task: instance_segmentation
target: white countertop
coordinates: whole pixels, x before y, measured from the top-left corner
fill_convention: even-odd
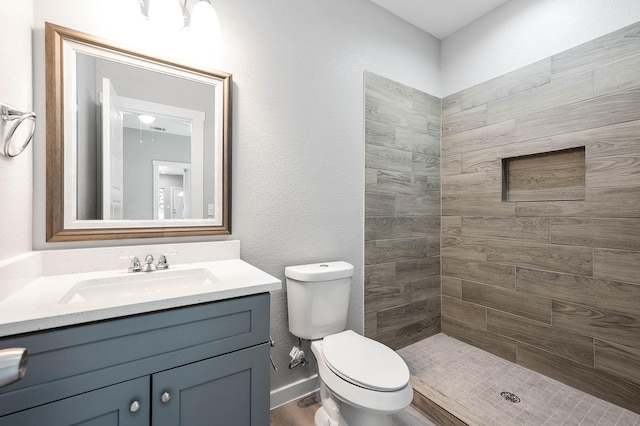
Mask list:
[[[282,284],[280,280],[239,259],[230,259],[173,265],[166,271],[162,271],[129,273],[125,270],[118,270],[41,276],[26,284],[0,302],[0,337],[48,329],[190,305],[273,291],[281,289]],[[144,274],[144,279],[151,277],[161,278],[165,272],[187,271],[190,270],[206,270],[214,277],[213,284],[173,287],[168,285],[154,292],[139,292],[133,291],[125,297],[109,296],[103,299],[77,302],[68,300],[68,295],[80,283],[96,280],[112,279],[116,281],[129,279],[132,275]]]

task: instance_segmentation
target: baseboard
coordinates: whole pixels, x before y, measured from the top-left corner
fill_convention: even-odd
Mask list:
[[[317,373],[311,377],[300,380],[271,391],[270,396],[270,410],[297,399],[305,395],[309,394],[318,390],[320,386]]]

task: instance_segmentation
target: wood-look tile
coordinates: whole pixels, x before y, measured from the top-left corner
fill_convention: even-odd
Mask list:
[[[440,276],[436,275],[431,277],[411,282],[411,298],[412,302],[419,301],[423,301],[440,297],[441,293],[440,280]]]
[[[379,75],[369,72],[364,72],[364,78],[365,92],[372,98],[386,103],[397,104],[410,108],[412,107],[413,101],[413,89],[410,87]]]
[[[442,113],[442,102],[441,98],[432,95],[414,88],[412,91],[412,109],[423,115],[428,116],[426,115],[433,116],[439,123]]]
[[[522,366],[538,372],[568,385],[625,408],[640,413],[640,399],[631,397],[630,395],[640,395],[640,386],[630,381],[547,352],[523,343],[518,343],[517,350],[517,363]]]
[[[441,172],[442,176],[457,175],[462,173],[462,154],[455,154],[446,156],[441,159]]]
[[[470,409],[460,404],[454,399],[441,393],[441,392],[412,375],[410,382],[414,390],[414,397],[412,403],[419,410],[440,426],[465,426],[469,425],[480,426],[487,426],[486,422]]]
[[[571,148],[577,146],[586,146],[587,154],[587,159],[591,159],[601,157],[636,155],[640,154],[640,121],[630,121],[621,123],[557,135],[542,139],[551,143],[551,150]]]
[[[553,312],[553,322],[554,326],[585,335],[631,347],[640,350],[640,340],[638,336],[640,332],[640,312],[631,313],[623,313],[610,309],[563,301],[553,300],[552,306]]]
[[[441,329],[441,321],[440,317],[424,320],[403,327],[379,331],[375,339],[395,350],[399,349],[425,338],[439,333]]]
[[[395,276],[396,267],[395,263],[383,263],[385,264],[366,265],[364,269],[364,289],[376,287],[393,285],[396,281],[396,274]]]
[[[551,324],[552,305],[551,300],[546,298],[536,296],[511,290],[464,280],[462,286],[462,300],[527,318],[537,321]]]
[[[535,217],[462,217],[462,236],[476,238],[494,238],[515,239],[519,241],[542,242],[550,242],[550,220],[547,218]]]
[[[524,292],[548,298],[588,305],[624,313],[633,314],[638,313],[638,303],[640,299],[640,285],[576,275],[565,274],[521,268],[517,268],[516,277],[516,287],[518,292]]]
[[[487,245],[487,261],[496,263],[562,272],[584,275],[592,275],[593,261],[593,251],[590,247],[568,246],[564,245],[517,242],[502,240],[488,240]]]
[[[440,195],[440,191],[427,191],[422,195],[395,195],[395,212],[397,216],[439,216],[441,211]]]
[[[396,262],[405,260],[421,259],[427,257],[427,243],[426,238],[417,238],[413,239],[379,240],[375,241],[375,247],[369,247],[372,262],[368,264],[379,263]]]
[[[411,302],[411,289],[410,284],[395,284],[392,286],[386,286],[367,288],[364,290],[365,314],[366,314],[392,308],[401,305],[406,304]]]
[[[583,246],[627,250],[640,251],[640,219],[626,218],[621,219],[613,218],[551,218],[551,242],[555,244],[578,245]]]
[[[512,266],[489,263],[449,257],[442,257],[442,275],[460,278],[464,280],[470,280],[504,288],[511,289],[515,288],[515,268]]]
[[[626,90],[640,88],[640,80],[636,71],[638,69],[640,69],[640,55],[627,57],[612,63],[601,67],[595,70],[595,85],[594,92],[595,96]]]
[[[483,331],[470,327],[465,324],[443,315],[441,319],[442,332],[450,336],[480,348],[512,362],[516,362],[516,341],[490,332]]]
[[[628,282],[638,284],[640,284],[640,252],[602,249],[595,248],[594,251],[594,277]]]
[[[449,135],[443,135],[442,142],[442,155],[447,156],[457,154],[462,154],[473,150],[496,147],[516,142],[516,119],[489,125],[460,133]],[[444,116],[443,121],[443,125],[449,118]]]
[[[442,240],[442,247],[441,252],[443,256],[461,258],[479,261],[486,261],[486,245],[484,240],[468,239],[456,237],[444,237]]]
[[[369,93],[365,93],[365,118],[374,121],[385,124],[393,125],[397,127],[402,127],[420,133],[426,133],[429,131],[428,122],[425,118],[411,109],[411,105],[409,100],[409,105],[397,104],[379,100]]]
[[[594,76],[592,71],[555,80],[548,83],[514,95],[497,100],[488,104],[487,117],[488,124],[507,120],[550,109],[589,99],[593,97]]]
[[[451,196],[459,194],[468,194],[483,193],[487,192],[486,177],[486,172],[480,172],[478,173],[472,173],[456,175],[444,176],[442,178],[442,192],[448,196]]]
[[[392,307],[394,308],[382,310],[377,312],[377,334],[389,329],[396,329],[404,327],[420,321],[426,320],[428,319],[427,310],[427,304],[426,300],[423,300]]]
[[[633,90],[604,96],[573,104],[528,115],[517,119],[517,141],[525,141],[555,135],[616,124],[640,119],[640,90]]]
[[[426,155],[438,156],[440,153],[440,139],[439,132],[435,135],[431,133],[436,133],[428,126],[427,133],[414,131],[410,129],[399,128],[395,128],[395,136],[393,141],[393,145],[388,145],[388,146],[407,151],[420,153]]]
[[[504,160],[505,185],[504,189],[506,199],[510,201],[542,201],[565,200],[585,200],[585,152],[584,147],[570,149],[525,156],[509,158]]]
[[[486,126],[487,122],[487,109],[486,105],[482,105],[457,113],[445,116],[442,123],[442,136],[448,136]]]
[[[373,192],[377,191],[377,170],[373,169],[365,168],[365,192]]]
[[[579,363],[590,366],[594,366],[594,353],[593,338],[570,332],[519,316],[492,309],[487,311],[487,330],[500,335],[543,349]]]
[[[442,99],[442,115],[444,116],[463,111],[462,110],[461,94],[459,91],[458,93],[448,96]]]
[[[441,296],[436,297],[427,300],[428,314],[428,319],[431,320],[439,319],[441,316],[441,307],[442,305],[441,300]]]
[[[440,257],[428,257],[411,260],[399,261],[396,264],[396,278],[398,282],[410,282],[440,275]]]
[[[396,197],[392,194],[365,192],[365,217],[387,216],[391,216],[395,215]]]
[[[494,171],[503,169],[501,159],[543,153],[551,150],[551,143],[549,139],[541,139],[535,141],[527,142],[526,144],[512,143],[495,147],[471,150],[462,154],[462,161],[461,172],[468,173],[483,171]]]
[[[595,368],[611,373],[616,376],[626,378],[640,385],[640,350],[631,348],[626,346],[612,343],[597,339],[595,339]]]
[[[499,216],[504,217],[511,216],[515,216],[516,203],[502,203],[502,192],[450,195],[443,191],[442,196],[442,214],[448,216]]]
[[[461,237],[461,232],[462,216],[441,216],[441,234],[442,238],[451,237]]]
[[[397,216],[393,217],[377,217],[365,218],[365,241],[387,239],[396,239],[409,238],[413,239],[439,235],[440,229],[440,218],[437,216],[412,216],[404,217]]]
[[[640,25],[633,24],[621,29],[567,50],[551,57],[552,69],[552,73],[556,74],[568,72],[577,72],[601,67],[610,63],[618,61],[622,57],[636,55],[640,46]]]
[[[473,87],[465,90],[461,93],[462,101],[462,109],[467,109],[509,96],[549,83],[551,80],[551,59],[547,58],[530,65],[508,73]]]
[[[435,177],[439,179],[440,175],[440,159],[438,156],[434,156],[426,155],[418,153],[413,153],[412,158],[412,167],[411,171],[418,176],[430,176]]]
[[[365,314],[364,323],[364,335],[367,337],[372,338],[377,335],[377,312],[370,312]]]
[[[443,275],[441,278],[442,295],[460,299],[462,298],[462,279]]]
[[[573,201],[556,201],[534,202],[521,201],[516,203],[516,217],[547,217],[576,216],[583,216],[588,214],[587,202],[575,200]]]
[[[408,172],[412,172],[412,153],[405,151],[378,146],[371,144],[365,144],[365,167],[372,169]]]
[[[382,123],[369,119],[365,119],[365,144],[369,145],[373,145],[394,148],[398,147],[395,142],[396,134],[396,128],[393,124]]]
[[[442,315],[466,324],[469,327],[486,331],[487,329],[487,308],[484,306],[478,305],[462,300],[446,296],[442,296]]]
[[[632,155],[628,154],[624,156],[592,158],[586,162],[586,167],[587,173],[586,184],[588,188],[610,187],[638,186],[640,183],[640,155]]]

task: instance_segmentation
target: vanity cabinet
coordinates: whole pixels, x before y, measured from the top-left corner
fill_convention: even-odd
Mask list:
[[[261,294],[205,304],[0,339],[0,347],[24,346],[30,351],[26,377],[21,381],[0,389],[0,425],[158,425],[236,425],[261,426],[269,423],[269,294]]]

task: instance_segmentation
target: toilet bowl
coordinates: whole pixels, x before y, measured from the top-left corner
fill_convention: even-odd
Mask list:
[[[410,374],[406,364],[399,355],[387,346],[349,330],[345,330],[353,266],[345,262],[329,262],[317,264],[286,267],[289,322],[290,332],[299,338],[311,340],[311,349],[317,360],[321,389],[322,406],[315,415],[315,426],[391,426],[393,414],[405,409],[412,401],[413,391],[409,382]]]
[[[361,426],[389,426],[393,423],[391,416],[407,407],[412,401],[413,391],[409,381],[410,373],[402,358],[389,348],[377,342],[349,330],[311,342],[311,348],[317,360],[322,389],[321,394],[323,405],[316,414],[316,425],[328,426],[338,425]]]

